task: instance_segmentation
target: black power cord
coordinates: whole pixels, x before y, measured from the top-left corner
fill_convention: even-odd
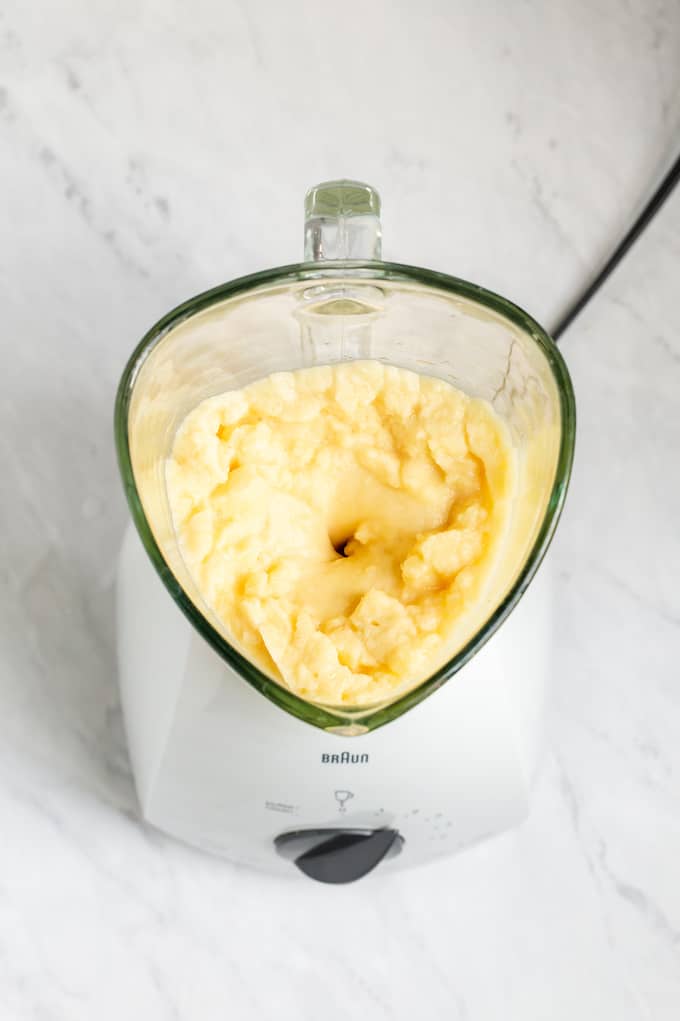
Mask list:
[[[600,271],[588,286],[559,320],[550,335],[557,341],[585,307],[615,269],[661,208],[680,179],[680,153],[640,214]]]

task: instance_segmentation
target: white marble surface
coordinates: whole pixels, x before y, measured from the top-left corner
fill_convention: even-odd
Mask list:
[[[547,760],[529,821],[519,830],[446,862],[337,889],[250,873],[184,848],[139,824],[121,725],[113,656],[112,583],[116,550],[126,516],[112,451],[111,410],[116,379],[133,344],[151,322],[183,297],[242,272],[300,257],[301,197],[308,184],[345,173],[377,184],[384,197],[385,255],[466,275],[512,296],[549,324],[597,264],[672,155],[680,125],[680,9],[674,0],[589,0],[341,4],[232,0],[66,0],[54,5],[5,0],[0,7],[0,293],[2,316],[0,580],[0,1016],[4,1021],[121,1019],[465,1019],[471,1021],[670,1021],[680,1016],[680,484],[677,470],[680,453],[680,193],[563,343],[577,389],[581,431],[571,497],[556,545],[559,614]]]

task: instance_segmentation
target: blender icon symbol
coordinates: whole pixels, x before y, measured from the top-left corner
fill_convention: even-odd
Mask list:
[[[335,790],[334,796],[339,806],[339,813],[346,813],[346,802],[354,796],[353,792],[346,790]]]

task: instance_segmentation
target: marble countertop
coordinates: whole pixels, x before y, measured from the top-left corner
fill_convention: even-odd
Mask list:
[[[139,823],[122,726],[115,674],[112,591],[117,550],[126,517],[110,436],[113,394],[124,361],[148,325],[181,299],[224,279],[301,257],[301,197],[309,184],[345,174],[370,181],[383,192],[384,256],[453,272],[506,293],[549,325],[593,272],[671,159],[680,135],[680,13],[674,0],[494,3],[344,4],[339,11],[304,2],[76,0],[40,6],[5,0],[0,11],[0,142],[2,350],[0,564],[0,1013],[3,1021],[281,1019],[459,1019],[463,1021],[670,1021],[680,1016],[680,475],[680,192],[672,199],[608,285],[563,339],[578,398],[579,436],[572,491],[555,546],[558,612],[547,756],[528,821],[521,828],[447,861],[337,889],[261,875],[194,852]]]

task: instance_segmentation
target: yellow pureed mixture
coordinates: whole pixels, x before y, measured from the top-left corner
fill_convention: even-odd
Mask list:
[[[471,637],[486,617],[479,615],[488,597],[509,519],[514,485],[514,462],[505,427],[487,402],[471,398],[443,381],[370,360],[274,374],[245,388],[205,400],[188,415],[177,433],[166,474],[171,511],[182,554],[204,599],[248,658],[306,699],[333,705],[361,706],[387,700],[424,680]]]

